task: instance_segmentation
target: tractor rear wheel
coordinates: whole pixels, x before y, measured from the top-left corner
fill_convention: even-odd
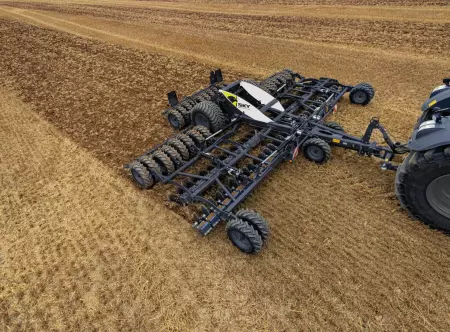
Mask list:
[[[219,106],[213,102],[208,101],[204,101],[199,103],[192,108],[191,113],[191,120],[194,125],[200,125],[205,127],[213,133],[217,132],[225,126],[228,120]]]
[[[424,152],[411,152],[398,169],[395,182],[396,194],[403,208],[407,210],[411,217],[415,218],[434,228],[442,230],[448,233],[450,232],[450,147],[442,147]]]
[[[247,222],[241,219],[238,218],[231,220],[227,223],[226,230],[229,238],[233,244],[235,246],[242,251],[249,254],[256,254],[262,249],[263,241],[260,235],[256,229],[251,225]]]
[[[314,162],[318,164],[323,164],[327,162],[331,157],[331,148],[329,144],[323,140],[319,138],[310,138],[304,143],[302,149],[304,154],[307,159]]]

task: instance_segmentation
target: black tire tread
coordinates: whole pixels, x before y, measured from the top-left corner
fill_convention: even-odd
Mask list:
[[[224,127],[228,121],[226,117],[221,109],[218,105],[213,102],[209,101],[204,101],[206,102],[201,102],[196,105],[191,111],[191,122],[195,124],[194,122],[195,114],[200,113],[204,115],[208,120],[211,126],[210,131],[214,133],[218,131]]]
[[[163,168],[166,168],[164,169],[166,170],[162,169],[161,170],[164,175],[169,175],[175,171],[175,165],[167,154],[160,150],[158,150],[153,153],[152,154],[151,156],[155,161],[160,163],[160,169],[162,164]]]
[[[142,189],[148,189],[152,187],[154,183],[153,177],[147,169],[141,162],[137,161],[133,161],[129,166],[130,166],[130,173],[135,183]],[[144,181],[144,183],[142,184],[135,180],[131,170],[134,170],[139,173],[139,174]]]
[[[417,219],[430,226],[444,231],[450,234],[450,225],[447,217],[442,216],[431,207],[425,197],[421,197],[421,192],[423,195],[427,188],[420,188],[417,182],[424,178],[423,170],[432,168],[435,170],[450,166],[450,147],[434,149],[423,152],[414,151],[409,154],[398,168],[395,180],[395,192],[397,197],[400,202],[401,207],[407,211],[411,218]]]
[[[169,123],[174,129],[179,130],[183,129],[184,128],[186,124],[184,116],[181,114],[179,110],[172,108],[173,109],[169,109],[167,113],[167,117],[168,119],[170,115],[172,115],[176,118],[180,125],[177,127],[173,126],[169,120]]]
[[[190,159],[190,155],[189,151],[185,145],[182,141],[176,138],[171,138],[165,142],[165,145],[171,146],[172,147],[179,153],[182,158],[182,159],[186,161]]]
[[[319,164],[323,164],[329,161],[331,157],[331,148],[329,144],[323,140],[319,138],[314,137],[305,141],[305,142],[302,147],[303,152],[305,156],[308,160],[315,161],[311,159],[307,155],[306,151],[307,147],[314,145],[316,145],[323,149],[325,153],[323,162],[319,162]]]
[[[261,237],[264,242],[268,239],[270,231],[268,223],[260,214],[255,211],[247,209],[243,209],[245,210],[241,210],[236,213],[236,217],[243,220],[248,222],[249,223],[257,230]]]
[[[242,233],[249,239],[253,246],[252,251],[246,253],[252,254],[256,254],[261,251],[263,242],[261,237],[255,228],[248,223],[240,219],[232,219],[227,223],[226,228],[227,234],[232,228]]]

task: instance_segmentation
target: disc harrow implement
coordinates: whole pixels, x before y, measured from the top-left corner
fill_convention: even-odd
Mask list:
[[[269,227],[267,221],[255,211],[239,209],[240,205],[271,171],[283,161],[294,160],[301,150],[309,160],[322,164],[331,157],[330,145],[349,141],[354,143],[351,148],[369,154],[383,154],[383,149],[373,149],[359,139],[345,134],[339,124],[331,123],[327,125],[325,121],[337,108],[338,103],[347,92],[358,96],[350,101],[364,106],[373,98],[374,90],[366,83],[355,86],[345,85],[334,79],[326,78],[315,79],[304,77],[286,68],[259,82],[247,79],[227,83],[223,83],[221,70],[211,72],[209,86],[179,101],[174,90],[168,94],[170,108],[163,112],[172,126],[180,131],[161,144],[151,149],[128,165],[132,177],[141,189],[149,189],[157,183],[170,184],[175,188],[169,196],[170,200],[184,206],[194,206],[200,211],[192,226],[202,235],[208,235],[222,220],[227,222],[226,231],[231,242],[245,253],[257,253],[262,249],[269,236]]]

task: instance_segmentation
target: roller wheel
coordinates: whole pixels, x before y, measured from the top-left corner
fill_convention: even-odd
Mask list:
[[[323,164],[330,160],[331,154],[331,148],[329,144],[323,140],[319,138],[309,138],[303,145],[303,152],[305,156],[308,160],[312,161],[318,164]]]
[[[190,156],[189,151],[185,145],[182,141],[176,138],[171,138],[164,144],[174,148],[180,155],[182,158],[182,159],[186,161],[190,159]]]
[[[214,133],[218,131],[224,127],[227,123],[227,119],[220,107],[216,104],[207,100],[206,102],[202,102],[193,107],[191,114],[191,120],[194,125],[200,125],[205,127],[209,130]]]
[[[199,125],[197,127],[196,125],[193,129],[200,133],[205,139],[211,136],[212,135],[210,131],[206,127]]]
[[[205,139],[202,134],[197,131],[193,129],[190,129],[190,130],[186,132],[186,135],[190,137],[197,147],[201,147],[202,145],[205,141]]]
[[[162,174],[161,171],[161,169],[157,163],[151,156],[147,155],[143,156],[138,159],[146,168],[150,173],[152,175],[156,173],[158,174]]]
[[[152,187],[154,183],[154,180],[152,176],[149,171],[148,171],[144,165],[137,161],[135,161],[130,164],[130,172],[133,179],[138,186],[142,189],[148,189]]]
[[[252,210],[246,209],[245,210],[241,210],[236,213],[236,217],[243,220],[247,222],[251,225],[257,230],[261,237],[263,241],[267,241],[269,234],[269,226],[266,220],[258,213]]]
[[[361,105],[366,105],[370,103],[370,102],[373,98],[375,94],[375,91],[373,87],[368,83],[361,83],[357,85],[350,91],[350,99],[351,103]]]
[[[261,85],[264,86],[266,88],[269,93],[273,95],[274,94],[275,94],[277,90],[277,86],[272,82],[270,81],[266,81]]]
[[[256,254],[262,249],[263,241],[260,235],[256,229],[250,224],[242,219],[238,218],[231,220],[227,223],[226,230],[227,234],[233,245],[245,253],[250,254]]]
[[[156,161],[160,168],[163,175],[170,175],[175,170],[175,166],[174,164],[168,155],[163,152],[159,150],[157,151],[156,151],[152,154],[152,158]]]
[[[160,149],[163,152],[170,158],[174,165],[176,169],[180,167],[183,164],[181,155],[180,154],[176,149],[169,145],[162,145]]]
[[[190,157],[194,157],[197,154],[198,150],[194,142],[190,137],[185,134],[179,134],[175,137],[183,143],[189,152]]]
[[[170,125],[175,129],[177,130],[181,130],[185,125],[185,120],[183,116],[178,110],[174,109],[170,109],[167,113],[167,117]]]
[[[331,121],[333,122],[329,122],[325,124],[326,126],[330,128],[338,131],[342,132],[346,131],[344,129],[339,123],[335,122]]]
[[[183,117],[185,121],[185,126],[189,124],[190,122],[190,115],[189,111],[185,107],[181,105],[177,105],[175,108]]]
[[[397,170],[395,185],[396,190],[396,194],[403,208],[407,210],[412,218],[416,218],[428,225],[434,228],[442,230],[447,233],[450,233],[450,147],[442,148],[443,147],[423,152],[411,152]]]

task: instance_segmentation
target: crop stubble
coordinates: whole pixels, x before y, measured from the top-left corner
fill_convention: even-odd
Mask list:
[[[2,226],[4,230],[1,240],[8,244],[2,251],[1,278],[8,281],[0,294],[0,322],[14,329],[118,329],[122,330],[175,329],[207,330],[284,329],[420,330],[445,330],[448,326],[449,245],[446,237],[409,220],[401,210],[392,194],[392,174],[381,173],[371,160],[357,158],[351,153],[336,151],[332,164],[320,168],[302,160],[290,165],[284,165],[271,176],[249,200],[248,205],[257,209],[270,220],[274,232],[269,247],[257,258],[244,257],[229,246],[221,229],[200,242],[180,220],[153,200],[150,192],[139,192],[128,182],[117,178],[83,150],[62,138],[12,97],[2,99],[2,107],[7,110],[1,118],[2,160],[4,199]],[[0,50],[6,56],[0,70],[2,82],[20,93],[20,98],[77,144],[118,172],[123,163],[169,135],[170,130],[159,112],[165,107],[164,94],[175,86],[184,95],[205,84],[209,67],[196,62],[120,47],[3,19],[0,24]],[[395,134],[405,138],[417,114],[410,106],[419,105],[420,95],[407,100],[408,90],[399,93],[399,112],[389,112],[389,105],[376,100],[387,121],[392,121]],[[343,113],[337,117],[352,130],[360,129],[375,106],[368,107],[369,113],[358,113],[344,102]],[[422,72],[408,75],[402,87],[408,86]],[[227,78],[242,77],[244,73],[227,71]],[[386,79],[377,74],[374,81],[381,83]],[[427,74],[425,81],[432,85],[432,74]],[[381,96],[388,96],[388,88],[381,88]],[[404,66],[418,67],[417,60]],[[417,89],[421,94],[428,90],[426,86]],[[29,175],[25,180],[19,171]]]

